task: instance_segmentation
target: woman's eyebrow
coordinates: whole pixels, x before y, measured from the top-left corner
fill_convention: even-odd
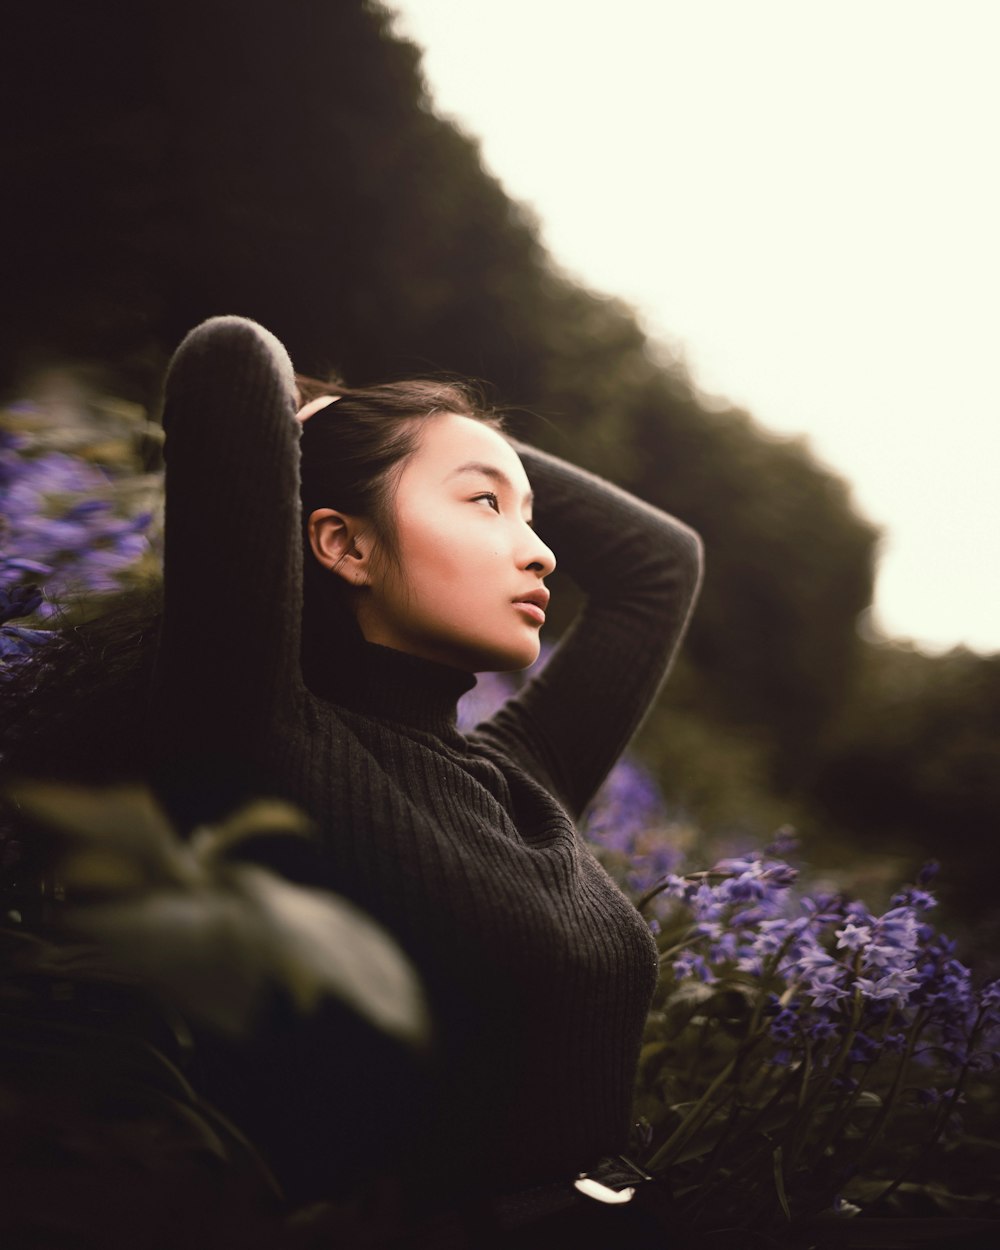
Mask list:
[[[467,462],[454,470],[448,475],[448,479],[464,474],[476,473],[486,477],[513,492],[515,488],[511,480],[505,472],[495,466],[480,462]],[[531,503],[535,497],[533,491],[527,491],[524,497],[524,503]]]

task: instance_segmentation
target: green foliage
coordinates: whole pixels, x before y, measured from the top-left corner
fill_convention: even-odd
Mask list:
[[[0,892],[7,927],[0,930],[0,1166],[10,1187],[0,1210],[0,1241],[10,1246],[122,1248],[139,1244],[159,1250],[235,1245],[244,1250],[307,1250],[311,1246],[353,1247],[379,1223],[333,1200],[296,1210],[308,1198],[329,1198],[338,1185],[365,1196],[376,1173],[392,1168],[382,1096],[392,1103],[394,1133],[406,1118],[403,1105],[424,1077],[430,1018],[413,968],[386,934],[350,904],[329,892],[293,885],[262,866],[282,842],[303,843],[310,828],[299,812],[279,801],[257,801],[181,844],[146,790],[135,786],[98,790],[40,782],[7,786],[6,807],[22,849],[49,841],[36,884],[43,904],[38,924],[19,923],[25,895]]]
[[[54,959],[68,958],[76,970],[133,979],[192,1021],[226,1036],[245,1037],[252,1031],[269,997],[280,989],[299,1012],[310,1013],[327,997],[336,998],[377,1028],[413,1046],[425,1046],[430,1032],[427,1011],[414,973],[393,942],[354,906],[328,892],[294,885],[252,862],[262,842],[307,836],[310,826],[296,810],[276,801],[257,801],[216,827],[201,827],[188,845],[179,841],[145,789],[123,788],[95,792],[78,787],[22,782],[9,788],[10,799],[22,815],[43,828],[58,830],[64,844],[53,869],[59,894],[67,900],[60,919],[62,931],[96,946],[89,957],[72,946]]]

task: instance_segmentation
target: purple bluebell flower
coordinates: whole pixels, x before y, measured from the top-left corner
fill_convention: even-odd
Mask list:
[[[860,925],[849,919],[842,928],[836,931],[837,943],[838,948],[856,951],[867,945],[871,941],[872,931],[869,925]]]
[[[609,849],[629,853],[634,849],[636,838],[653,824],[662,823],[664,804],[658,787],[650,774],[633,761],[623,759],[611,772],[584,816],[582,826],[586,836],[591,840]]]
[[[845,905],[846,901],[843,896],[825,892],[819,892],[812,896],[803,896],[800,901],[801,908],[809,918],[812,924],[817,927],[841,921],[845,916]]]
[[[914,887],[907,887],[893,895],[891,902],[895,907],[906,907],[921,911],[929,911],[938,905],[935,896],[930,892]]]
[[[783,860],[797,852],[799,848],[799,836],[793,827],[788,824],[779,828],[775,833],[771,841],[764,849],[764,855],[777,859]]]
[[[543,671],[554,649],[551,643],[542,642],[538,658],[533,665],[523,674],[485,672],[478,675],[476,685],[460,699],[457,711],[457,727],[466,734],[482,722],[491,718],[517,691],[523,682]]]
[[[796,962],[799,974],[806,980],[818,974],[836,970],[843,970],[843,965],[833,958],[816,940],[814,935],[810,935],[808,943],[804,945],[798,954]]]
[[[726,874],[726,878],[717,888],[720,898],[727,903],[755,902],[765,907],[777,910],[783,905],[784,896],[781,892],[786,891],[797,879],[797,870],[786,864],[765,860],[759,855],[721,859],[714,867],[713,872]]]
[[[668,839],[668,830],[662,827],[652,827],[637,834],[632,850],[629,854],[630,862],[625,874],[625,883],[631,891],[640,894],[667,880],[680,861],[680,852]]]
[[[775,954],[784,947],[789,940],[794,938],[800,927],[797,921],[783,918],[762,920],[757,927],[757,931],[754,940],[755,949],[763,955]]]
[[[487,673],[478,674],[475,687],[461,698],[458,705],[457,722],[459,729],[465,732],[472,730],[475,726],[493,716],[515,693],[516,687],[514,680],[508,673]]]
[[[739,953],[739,946],[737,935],[731,931],[721,930],[715,938],[709,949],[709,960],[716,965],[737,960]]]
[[[893,1002],[899,1005],[905,1004],[918,983],[918,977],[914,970],[892,969],[877,977],[858,977],[855,984],[864,997],[880,1001]]]
[[[626,757],[615,766],[582,818],[581,833],[594,847],[606,866],[626,888],[640,895],[657,888],[670,888],[669,880],[679,863],[680,855],[670,838],[670,824],[661,792],[651,774],[635,761]]]
[[[754,979],[760,979],[764,972],[764,960],[762,956],[744,948],[736,962],[737,969]]]
[[[673,962],[672,966],[674,975],[678,981],[691,978],[710,984],[717,980],[715,973],[711,970],[701,954],[690,949],[681,952]]]
[[[727,901],[717,888],[709,885],[705,882],[691,883],[685,899],[698,923],[711,923],[717,921],[722,915]]]
[[[9,621],[30,616],[41,604],[43,597],[41,592],[34,583],[15,583],[6,585],[0,579],[0,626]]]
[[[826,1016],[815,1016],[810,1019],[806,1027],[807,1034],[811,1042],[820,1043],[838,1035],[840,1031],[837,1024]]]
[[[1000,977],[984,985],[980,992],[980,1003],[985,1010],[1000,1017]]]
[[[20,658],[29,656],[37,646],[41,645],[51,638],[52,632],[5,624],[0,629],[0,659],[7,660]]]
[[[801,1028],[796,1010],[791,1006],[786,1006],[773,1017],[769,1026],[769,1032],[774,1039],[781,1042],[787,1042],[797,1040],[801,1033]]]
[[[809,979],[803,982],[803,988],[815,1008],[820,1009],[834,1005],[849,995],[849,991],[845,984],[847,970],[841,965],[835,963],[828,968],[817,968]]]
[[[662,890],[663,896],[680,900],[686,900],[689,883],[687,879],[674,873],[667,873],[662,883]]]
[[[0,586],[12,589],[25,574],[43,576],[47,575],[52,572],[51,566],[35,560],[0,555]],[[0,515],[0,524],[4,520]]]
[[[0,522],[4,554],[0,561],[0,586],[4,591],[28,580],[39,585],[45,597],[33,605],[32,615],[43,621],[60,611],[59,601],[71,596],[119,590],[122,576],[148,548],[147,535],[151,520],[150,511],[136,512],[131,481],[128,495],[122,495],[111,474],[80,456],[46,446],[44,432],[32,438],[0,428],[0,485],[3,489]],[[37,419],[43,410],[30,407],[26,410]]]

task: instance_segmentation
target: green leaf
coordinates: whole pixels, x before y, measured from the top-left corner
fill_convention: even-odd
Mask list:
[[[167,1000],[183,1014],[225,1035],[246,1035],[276,987],[284,989],[303,1013],[315,1009],[324,997],[335,997],[379,1028],[412,1045],[424,1045],[429,1034],[428,1014],[414,971],[389,937],[357,909],[333,894],[292,885],[260,868],[241,864],[229,889],[156,891],[123,902],[72,908],[67,915],[68,930],[97,942],[101,955],[93,963],[94,971],[128,973]]]
[[[198,830],[191,846],[181,842],[146,789],[136,786],[97,789],[44,783],[19,783],[10,790],[16,804],[33,819],[58,831],[65,847],[55,866],[70,901],[61,915],[68,935],[94,943],[94,949],[63,948],[55,959],[79,974],[135,979],[189,1017],[226,1035],[245,1036],[274,990],[283,990],[301,1012],[313,1012],[324,999],[335,998],[380,1029],[415,1047],[426,1044],[430,1030],[428,1010],[415,971],[389,936],[353,905],[330,892],[296,885],[260,866],[237,859],[241,844],[263,836],[301,837],[312,829],[309,820],[288,802],[261,799],[240,809],[221,824]]]
[[[292,804],[278,799],[257,799],[245,805],[229,816],[219,825],[198,828],[192,837],[191,848],[196,859],[205,866],[212,866],[224,860],[238,858],[243,845],[263,836],[297,838],[310,835],[314,829],[313,822],[299,809]]]
[[[382,1030],[416,1045],[428,1041],[429,1019],[415,971],[389,936],[359,909],[331,893],[294,886],[260,868],[245,866],[238,871],[241,889],[254,904],[272,938],[272,956],[275,978],[290,988],[297,1003],[307,1011],[326,993],[335,994]]]
[[[783,1167],[783,1151],[780,1145],[773,1150],[773,1174],[776,1192],[782,1210],[786,1218],[790,1223],[792,1218],[785,1187]]]
[[[150,885],[182,885],[195,883],[201,875],[189,848],[179,840],[146,787],[125,786],[97,789],[59,783],[22,781],[7,786],[7,794],[30,818],[71,842],[76,853],[83,854],[81,847],[99,847],[109,880],[120,879],[122,889],[144,882]],[[82,861],[81,884],[87,880],[91,869],[86,860]],[[72,859],[67,858],[63,867],[72,867]],[[117,868],[110,867],[116,858],[119,862]]]

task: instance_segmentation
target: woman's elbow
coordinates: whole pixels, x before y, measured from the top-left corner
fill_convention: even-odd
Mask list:
[[[704,575],[705,554],[703,540],[697,531],[673,517],[664,516],[663,542],[657,544],[662,572],[670,582],[676,582],[679,576],[689,588],[689,593],[692,600],[696,597]]]

